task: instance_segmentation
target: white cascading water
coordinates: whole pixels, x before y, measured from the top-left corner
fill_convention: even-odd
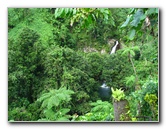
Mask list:
[[[111,54],[115,53],[117,45],[119,44],[117,40],[116,43],[114,47],[112,49],[110,54]]]
[[[110,87],[106,85],[106,84],[105,80],[104,82],[99,88],[99,95],[101,98],[101,100],[105,101],[109,101],[109,100],[111,96],[111,92]]]
[[[107,87],[105,82],[104,82],[101,87]]]

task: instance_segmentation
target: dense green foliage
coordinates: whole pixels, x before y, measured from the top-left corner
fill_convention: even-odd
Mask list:
[[[54,121],[59,120],[57,121],[65,120],[69,120],[67,119],[69,116],[65,114],[67,113],[71,110],[69,108],[65,108],[65,106],[69,106],[67,105],[68,103],[71,99],[71,94],[75,93],[74,92],[70,90],[66,90],[65,88],[61,88],[57,90],[50,90],[49,93],[46,93],[42,94],[42,96],[36,101],[42,102],[42,103],[41,107],[45,109],[44,110],[43,113],[46,118],[44,118],[40,119],[45,121],[49,120]]]
[[[102,101],[99,94],[99,88],[105,81],[108,87],[116,89],[122,89],[125,93],[125,97],[129,102],[130,107],[129,111],[131,119],[137,120],[136,116],[146,116],[151,117],[153,121],[158,121],[158,100],[159,96],[158,89],[158,38],[158,9],[116,8],[30,8],[9,8],[8,11],[8,120],[11,121],[114,121],[113,104],[112,96],[109,101]],[[112,46],[112,40],[119,40],[121,45],[120,49],[113,54],[109,54]],[[148,19],[148,23],[144,22]]]

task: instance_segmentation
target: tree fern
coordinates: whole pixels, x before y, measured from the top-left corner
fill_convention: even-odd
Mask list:
[[[75,93],[71,90],[67,90],[64,86],[64,88],[61,88],[57,90],[55,89],[51,90],[47,93],[45,93],[36,101],[42,102],[41,108],[44,108],[44,112],[43,112],[46,118],[43,119],[43,118],[39,120],[68,120],[68,115],[65,115],[71,110],[67,108],[62,107],[64,106],[62,105],[70,101],[71,99],[71,95]]]
[[[53,107],[54,106],[59,106],[60,103],[64,101],[67,102],[71,100],[71,94],[74,94],[74,92],[70,90],[66,90],[66,88],[60,88],[59,90],[55,90],[54,88],[54,90],[50,90],[50,92],[48,93],[44,93],[38,100],[38,101],[43,102],[42,105],[42,107],[47,107],[49,109]]]

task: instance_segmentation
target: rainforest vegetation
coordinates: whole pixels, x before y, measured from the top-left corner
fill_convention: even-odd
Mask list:
[[[25,121],[51,121],[55,122],[60,121],[78,122],[83,121],[107,121],[111,122],[122,121],[159,121],[159,70],[158,66],[159,62],[159,37],[158,33],[159,23],[158,19],[159,11],[157,8],[8,8],[8,121],[12,122]],[[114,103],[122,101],[120,100],[126,100],[129,104],[125,107],[126,113],[122,113],[117,117],[116,109]],[[118,41],[118,47],[114,53],[110,53],[115,41]],[[105,98],[104,95],[106,92],[110,93]],[[105,88],[105,92],[101,95],[101,91]]]

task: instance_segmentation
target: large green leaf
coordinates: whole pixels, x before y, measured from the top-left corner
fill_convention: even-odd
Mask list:
[[[53,96],[49,98],[47,106],[48,109],[52,108],[54,106],[59,106],[59,102],[60,103],[56,96]]]
[[[120,28],[126,27],[128,24],[132,16],[133,15],[128,15],[126,21],[122,24]]]
[[[130,52],[130,48],[125,48],[123,52],[122,51],[122,55],[125,55],[129,53]]]
[[[139,46],[135,46],[131,48],[133,49],[131,50],[138,51],[140,50]]]
[[[47,107],[49,99],[50,98],[48,98],[44,100],[41,106],[42,107]]]
[[[135,56],[135,53],[131,48],[130,53],[132,56]]]
[[[70,12],[70,8],[65,8],[64,10],[65,14],[68,14]]]
[[[62,115],[64,115],[70,111],[70,109],[66,108],[64,108],[59,111]]]
[[[55,12],[54,15],[55,13],[55,18],[59,17],[61,14],[59,13],[59,9],[61,8],[56,8]]]
[[[55,106],[55,107],[59,106],[59,104],[63,101],[67,102],[71,100],[71,96],[69,95],[74,94],[74,92],[70,90],[68,90],[65,88],[61,88],[58,90],[50,90],[49,93],[45,93],[37,100],[40,102],[42,102],[43,100],[42,107],[47,107],[47,109],[50,109]]]
[[[63,93],[60,93],[56,94],[57,99],[62,100],[66,100],[67,98],[65,94],[66,93],[61,92]]]
[[[48,109],[44,110],[44,113],[47,119],[51,120],[55,120],[55,112],[51,109]]]
[[[50,97],[52,95],[48,93],[44,93],[39,99],[36,100],[40,102],[41,102],[46,99]]]
[[[135,35],[136,31],[135,29],[132,29],[129,34],[129,37],[127,37],[131,40],[133,40]]]
[[[131,8],[130,11],[129,15],[130,14],[132,14],[135,10],[135,8]]]
[[[135,13],[132,21],[131,22],[131,26],[137,27],[141,20],[145,19],[146,18],[145,14],[144,14],[142,9],[138,9],[136,13]]]
[[[147,10],[147,15],[149,15],[153,14],[158,13],[158,8],[151,8]]]
[[[73,10],[73,15],[75,15],[77,11],[77,9],[75,7]]]

